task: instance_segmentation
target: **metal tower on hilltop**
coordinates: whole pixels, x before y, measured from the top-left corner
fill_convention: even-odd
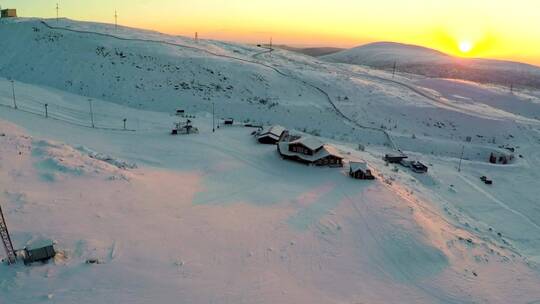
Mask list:
[[[0,236],[2,240],[6,252],[7,258],[7,262],[8,264],[12,264],[16,262],[16,256],[15,251],[13,247],[5,219],[0,205]]]

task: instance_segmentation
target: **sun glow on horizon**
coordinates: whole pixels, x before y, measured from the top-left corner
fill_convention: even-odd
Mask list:
[[[275,44],[285,44],[295,46],[331,46],[348,48],[379,41],[390,41],[429,47],[456,56],[514,60],[540,65],[540,0],[503,0],[499,1],[483,0],[474,1],[466,0],[441,1],[425,0],[388,0],[372,1],[344,0],[324,1],[302,0],[182,0],[94,0],[90,1],[82,0],[57,1],[47,0],[2,0],[2,7],[16,7],[20,16],[56,17],[56,2],[60,2],[60,16],[80,20],[114,23],[115,9],[119,16],[118,22],[122,25],[155,30],[170,34],[192,37],[196,31],[201,39],[205,38],[254,44],[265,43],[272,37]]]
[[[460,41],[459,44],[459,50],[464,54],[470,53],[474,46],[472,42],[468,41],[464,40],[466,41]]]

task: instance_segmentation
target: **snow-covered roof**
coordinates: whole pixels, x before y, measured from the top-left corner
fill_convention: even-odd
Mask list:
[[[323,148],[318,151],[313,155],[308,155],[301,153],[289,151],[289,144],[294,142],[279,142],[279,147],[281,154],[288,156],[295,156],[300,158],[306,161],[313,162],[323,158],[331,155],[335,157],[343,159],[343,157],[335,147],[327,144],[323,144]]]
[[[369,168],[366,162],[354,161],[352,161],[348,164],[350,164],[350,168],[353,172],[357,172],[359,170],[365,171],[369,169]]]
[[[308,137],[302,137],[293,141],[289,142],[289,144],[301,144],[306,147],[313,151],[318,149],[325,145],[324,144],[323,142],[316,138],[311,136],[306,136]]]
[[[259,138],[268,136],[276,139],[280,139],[279,138],[286,129],[285,127],[278,125],[275,125],[267,127],[260,132],[258,138],[259,136]]]

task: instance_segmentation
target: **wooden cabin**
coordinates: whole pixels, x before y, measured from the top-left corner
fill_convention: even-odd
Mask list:
[[[277,144],[280,139],[284,133],[284,132],[288,131],[283,127],[278,125],[274,125],[264,129],[260,132],[257,135],[257,139],[259,143],[266,144]]]
[[[17,17],[17,14],[16,9],[2,9],[0,12],[1,19],[2,18],[13,18]]]
[[[282,140],[279,141],[277,149],[282,158],[299,162],[308,165],[312,164],[318,166],[341,167],[343,166],[343,158],[335,147],[324,143],[313,137],[290,138],[290,136],[282,137]]]
[[[352,161],[348,164],[350,165],[350,169],[349,174],[352,178],[356,179],[369,180],[374,180],[375,178],[372,174],[372,173],[366,162],[352,162]]]
[[[24,264],[27,265],[31,264],[35,262],[41,262],[43,263],[54,257],[56,253],[52,244],[46,246],[38,248],[32,249],[25,249],[24,258]]]

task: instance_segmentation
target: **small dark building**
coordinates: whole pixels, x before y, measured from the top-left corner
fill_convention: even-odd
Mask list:
[[[428,167],[422,163],[418,161],[413,161],[411,164],[410,168],[415,172],[418,173],[427,173],[428,171]]]
[[[52,244],[40,248],[30,249],[25,249],[25,251],[24,264],[27,265],[31,264],[35,262],[46,262],[52,258],[56,255],[56,253]]]
[[[181,109],[176,109],[176,115],[179,116],[184,116],[185,114],[185,110]]]
[[[263,129],[259,134],[258,132],[257,138],[258,142],[264,144],[277,144],[277,143],[280,139],[282,137],[283,133],[287,131],[284,127],[277,125],[276,125]]]
[[[0,13],[1,18],[12,18],[17,17],[17,14],[16,9],[2,9]]]
[[[492,185],[493,183],[493,181],[485,176],[481,176],[483,177],[480,177],[480,180],[484,182],[484,183],[488,185]]]
[[[182,122],[174,123],[174,126],[171,132],[171,135],[187,134],[191,134],[198,133],[199,130],[191,124],[191,120],[187,120],[186,122]]]
[[[226,118],[228,119],[224,119],[224,125],[233,125],[234,123],[234,119],[232,118]]]
[[[349,174],[352,178],[366,180],[373,180],[376,178],[372,175],[371,171],[368,166],[367,163],[363,162],[350,162],[350,170]]]
[[[402,162],[404,160],[408,158],[409,157],[403,154],[386,154],[383,159],[389,163],[393,163],[398,164]]]
[[[496,164],[497,162],[497,157],[493,154],[495,153],[491,153],[490,155],[489,162],[493,164]]]

